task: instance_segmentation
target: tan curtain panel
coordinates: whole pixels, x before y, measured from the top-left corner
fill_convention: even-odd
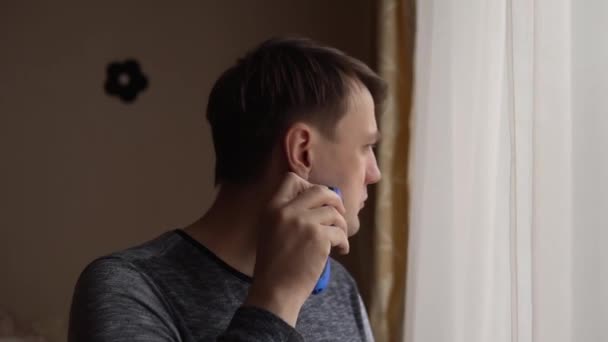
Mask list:
[[[378,68],[381,75],[389,84],[389,98],[379,124],[383,136],[378,153],[379,166],[383,173],[383,180],[378,184],[376,197],[373,260],[374,280],[371,284],[369,306],[370,318],[377,341],[397,341],[402,339],[403,328],[407,249],[408,197],[407,175],[409,148],[409,124],[412,96],[414,35],[415,31],[415,11],[414,0],[380,0],[378,8]]]

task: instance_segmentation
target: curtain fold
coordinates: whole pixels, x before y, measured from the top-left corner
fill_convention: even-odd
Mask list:
[[[598,36],[605,26],[608,4],[604,2],[561,0],[465,0],[457,2],[446,0],[426,0],[417,2],[416,21],[415,80],[409,172],[410,208],[406,290],[403,340],[410,342],[425,341],[508,341],[529,342],[608,341],[608,329],[601,319],[608,315],[608,255],[602,247],[608,240],[606,213],[608,209],[608,155],[605,150],[608,143],[608,41]],[[389,168],[394,166],[398,149],[389,144],[380,156]],[[400,179],[391,168],[383,199],[390,199]],[[378,213],[390,218],[377,218],[378,230],[386,222],[395,227],[390,211],[382,211],[379,202]],[[391,142],[399,141],[391,134],[406,134],[389,128]],[[396,56],[389,48],[383,52],[388,56]],[[389,76],[399,73],[389,69]]]
[[[396,341],[401,339],[404,315],[405,281],[407,234],[409,200],[407,178],[407,166],[409,158],[410,113],[411,109],[413,74],[413,55],[415,28],[415,13],[414,0],[384,0],[379,2],[378,15],[379,48],[378,59],[379,73],[389,84],[389,96],[379,123],[382,138],[377,155],[384,179],[377,186],[375,214],[374,247],[374,274],[370,302],[370,318],[377,341]]]
[[[468,0],[463,2],[439,1],[419,1],[417,16],[416,82],[413,121],[412,153],[410,173],[412,194],[405,331],[405,341],[510,341],[511,330],[510,243],[510,168],[509,93],[505,87],[507,80],[505,1]]]

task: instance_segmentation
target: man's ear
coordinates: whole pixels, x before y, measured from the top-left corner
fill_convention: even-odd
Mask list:
[[[284,143],[284,148],[288,169],[304,179],[308,179],[312,166],[313,155],[312,146],[315,132],[311,126],[305,123],[297,122],[290,127],[285,134]]]

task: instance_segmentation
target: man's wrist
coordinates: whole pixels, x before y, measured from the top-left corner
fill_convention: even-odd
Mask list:
[[[277,316],[293,327],[295,327],[298,316],[303,302],[295,299],[293,295],[284,294],[282,296],[281,291],[274,289],[267,289],[259,290],[253,284],[250,288],[249,293],[243,305],[246,306],[252,306],[260,308],[270,312]]]

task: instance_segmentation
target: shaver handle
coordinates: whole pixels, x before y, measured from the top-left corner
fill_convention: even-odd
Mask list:
[[[328,285],[330,280],[331,268],[330,260],[328,259],[326,262],[325,266],[322,273],[313,290],[312,294],[317,294],[323,291]]]
[[[330,261],[329,258],[326,262],[325,266],[322,273],[313,290],[312,294],[317,294],[321,292],[328,286],[330,281],[331,267]],[[341,193],[339,189],[334,187],[329,187],[329,189],[333,191],[337,194],[342,198],[342,197]]]

